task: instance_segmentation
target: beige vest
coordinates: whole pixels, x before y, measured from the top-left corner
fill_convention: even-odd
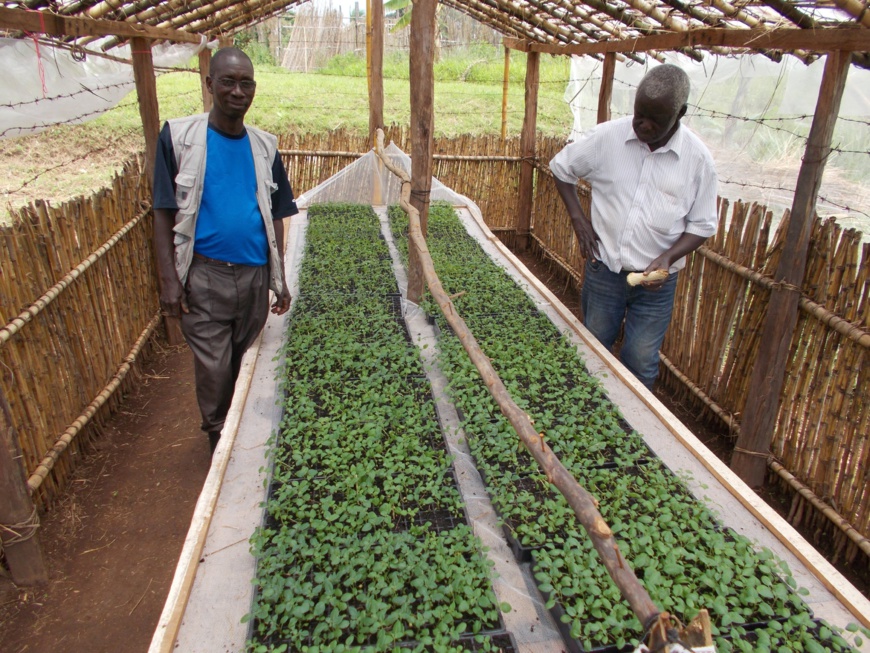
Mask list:
[[[174,225],[175,267],[179,278],[184,285],[192,261],[197,218],[202,195],[206,161],[206,153],[208,114],[204,113],[190,117],[168,120],[178,172],[175,178],[177,211]],[[277,293],[282,291],[282,261],[277,247],[271,209],[271,193],[278,187],[272,178],[272,164],[277,151],[277,137],[254,127],[246,126],[252,150],[257,183],[257,200],[269,243],[270,289]]]

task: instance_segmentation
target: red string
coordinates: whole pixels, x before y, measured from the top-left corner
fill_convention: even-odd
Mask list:
[[[44,99],[47,95],[47,88],[45,78],[45,70],[41,55],[38,38],[35,34],[26,31],[24,35],[28,36],[33,40],[36,52],[38,70]],[[27,10],[38,14],[40,18],[40,32],[44,34],[47,33],[45,22],[45,17],[44,12],[33,10]]]

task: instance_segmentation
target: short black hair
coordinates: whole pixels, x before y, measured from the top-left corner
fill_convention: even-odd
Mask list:
[[[239,58],[237,59],[245,60],[253,66],[253,65],[248,55],[240,49],[235,47],[228,47],[217,50],[211,59],[209,67],[209,76],[213,76],[216,69],[219,69],[225,60]]]

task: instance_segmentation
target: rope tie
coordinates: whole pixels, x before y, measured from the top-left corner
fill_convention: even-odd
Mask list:
[[[784,281],[775,281],[771,283],[771,289],[776,290],[782,290],[800,293],[802,293],[802,289],[798,286],[788,283]]]
[[[35,534],[40,525],[40,521],[38,516],[36,507],[34,506],[31,514],[25,521],[15,524],[4,525],[0,523],[0,531],[4,534],[11,534],[11,537],[6,537],[2,538],[2,544],[7,547],[11,545],[18,544],[30,540]]]
[[[740,447],[734,446],[733,451],[741,453],[746,455],[767,459],[771,456],[769,453],[758,452],[756,451],[751,451]]]

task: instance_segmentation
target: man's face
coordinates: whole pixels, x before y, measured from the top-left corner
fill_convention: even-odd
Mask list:
[[[634,108],[634,116],[632,124],[635,133],[640,141],[653,147],[663,145],[669,139],[676,127],[677,122],[685,112],[685,107],[679,111],[675,112],[672,103],[660,100],[651,99],[641,92],[636,97]]]
[[[217,66],[213,68],[210,75],[206,79],[206,84],[213,97],[215,109],[229,119],[236,119],[243,118],[252,103],[255,93],[254,72],[252,64],[248,60],[238,57],[227,57]]]

